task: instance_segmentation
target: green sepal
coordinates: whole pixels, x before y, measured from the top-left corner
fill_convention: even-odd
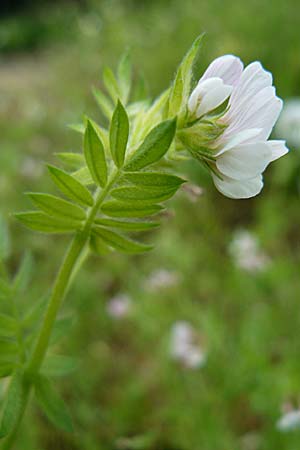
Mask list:
[[[71,175],[64,171],[54,166],[48,165],[47,167],[54,182],[63,193],[71,199],[82,204],[86,206],[93,206],[93,198],[89,190]]]
[[[60,160],[63,163],[70,169],[74,170],[79,169],[85,164],[84,156],[80,153],[66,152],[58,152],[60,153],[55,153],[55,157],[56,155]]]
[[[92,233],[102,240],[104,241],[104,243],[117,250],[126,253],[140,253],[151,250],[153,246],[140,243],[119,234],[113,231],[104,228],[99,226],[93,226]]]
[[[156,228],[160,226],[160,222],[153,222],[149,221],[145,222],[137,221],[123,221],[105,218],[96,218],[94,222],[96,224],[111,228],[122,229],[128,231],[145,231]]]
[[[102,211],[105,215],[113,217],[134,217],[138,218],[140,217],[144,217],[156,214],[160,212],[164,209],[161,205],[144,205],[143,202],[132,202],[129,204],[119,201],[115,200],[111,200],[104,203],[101,208]]]
[[[63,220],[56,217],[49,216],[42,212],[34,211],[27,212],[14,213],[15,218],[21,222],[25,226],[33,230],[46,233],[66,233],[71,232],[80,228],[80,222],[69,219]]]
[[[107,168],[104,149],[103,144],[98,134],[90,121],[88,120],[84,137],[84,154],[87,165],[94,181],[98,185],[102,187],[106,186],[107,180]]]
[[[126,111],[123,106],[119,99],[113,114],[110,126],[110,134],[109,132],[110,140],[110,144],[111,154],[113,159],[115,163],[118,168],[122,167],[124,163],[125,155],[127,144],[129,132],[129,120]]]
[[[0,426],[0,438],[3,438],[9,434],[12,430],[17,422],[19,414],[24,406],[25,398],[25,390],[26,390],[22,371],[18,371],[14,373],[12,378],[7,392],[1,421]]]
[[[180,129],[177,133],[177,137],[182,143],[186,147],[191,150],[196,151],[204,147],[206,147],[213,142],[222,135],[226,126],[221,124],[216,121],[203,120],[190,127]],[[211,154],[213,157],[213,153],[211,150]]]
[[[72,420],[70,416],[67,408],[64,401],[59,397],[57,393],[53,388],[51,383],[48,378],[40,374],[34,377],[34,388],[36,397],[39,404],[41,408],[50,421],[58,428],[63,430],[67,432],[73,432],[73,427]]]
[[[124,168],[125,171],[137,171],[154,163],[159,161],[167,152],[173,140],[176,129],[176,119],[173,119],[162,122],[151,130],[141,145],[130,158]]]
[[[53,195],[41,193],[30,193],[25,194],[31,199],[35,206],[36,206],[44,212],[49,215],[64,220],[68,220],[69,218],[76,221],[80,221],[85,220],[86,216],[85,212],[82,208],[77,205]]]
[[[48,355],[44,361],[41,368],[41,373],[47,376],[54,377],[62,377],[67,375],[76,370],[78,366],[78,359],[70,357],[61,355]]]

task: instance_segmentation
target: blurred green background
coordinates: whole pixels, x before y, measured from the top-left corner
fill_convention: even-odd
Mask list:
[[[114,254],[102,259],[91,258],[78,276],[65,304],[64,314],[75,311],[76,322],[56,349],[58,353],[80,356],[79,369],[68,378],[58,381],[58,387],[70,406],[77,430],[73,436],[55,431],[34,406],[28,411],[17,448],[21,450],[135,450],[295,450],[300,444],[300,426],[282,433],[276,425],[283,408],[298,408],[300,400],[300,232],[299,185],[300,149],[294,148],[287,157],[273,164],[265,173],[265,187],[261,195],[248,201],[232,201],[221,196],[196,164],[186,167],[189,177],[203,189],[203,195],[181,191],[169,204],[170,215],[164,219],[161,229],[152,234],[157,248],[147,256],[131,257]],[[67,237],[37,235],[20,227],[9,214],[29,207],[21,192],[47,189],[53,192],[42,161],[57,163],[54,152],[80,149],[81,139],[67,124],[80,121],[84,112],[100,122],[102,118],[89,89],[94,85],[101,87],[101,71],[106,64],[115,67],[124,49],[130,47],[136,70],[145,74],[152,98],[169,85],[177,65],[197,35],[206,32],[202,55],[203,70],[214,57],[227,53],[237,54],[247,63],[258,59],[273,73],[278,95],[284,98],[300,96],[300,0],[144,0],[62,1],[4,0],[0,7],[0,210],[9,223],[13,240],[13,253],[9,263],[13,272],[25,248],[32,248],[36,263],[35,276],[25,301],[35,302],[50,286],[68,241]],[[197,342],[207,357],[203,367],[189,367],[171,357],[170,344],[173,326],[179,321],[187,321],[193,327]],[[257,247],[255,265],[242,265],[231,245],[239,229],[249,231]],[[130,299],[121,318],[115,316],[109,308],[111,299],[124,294]],[[243,257],[251,251],[246,246]]]

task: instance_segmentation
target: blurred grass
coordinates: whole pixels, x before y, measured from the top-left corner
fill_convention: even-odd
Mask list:
[[[299,342],[299,305],[300,289],[299,266],[299,153],[296,149],[285,160],[277,162],[266,173],[264,191],[259,197],[248,201],[231,201],[218,194],[205,175],[193,163],[186,168],[193,180],[206,190],[196,203],[190,202],[185,193],[179,193],[170,205],[174,215],[165,219],[162,229],[153,234],[157,249],[150,255],[130,258],[118,255],[89,261],[77,279],[66,304],[66,311],[76,310],[77,323],[58,349],[59,353],[80,355],[80,368],[71,378],[60,382],[59,388],[69,402],[76,426],[76,436],[67,436],[54,431],[35,409],[27,416],[18,446],[23,450],[72,449],[89,450],[110,449],[211,450],[237,449],[248,450],[294,450],[300,442],[300,431],[280,434],[275,427],[283,402],[299,400],[300,383]],[[263,0],[159,1],[108,0],[99,2],[42,4],[17,15],[4,17],[0,23],[0,129],[1,135],[0,170],[0,206],[10,223],[13,236],[14,252],[10,262],[12,271],[25,247],[33,248],[37,266],[31,302],[50,286],[67,238],[36,235],[19,227],[8,214],[28,207],[22,191],[53,189],[43,169],[43,160],[55,162],[54,152],[78,149],[81,145],[79,136],[64,125],[79,121],[84,112],[102,121],[90,92],[91,85],[101,85],[100,74],[105,65],[115,65],[125,47],[131,47],[136,66],[145,73],[153,97],[169,84],[177,64],[199,32],[207,31],[203,53],[203,69],[216,56],[226,53],[238,54],[247,63],[258,58],[273,73],[279,96],[286,97],[300,95],[300,5],[298,0]],[[184,370],[170,359],[168,346],[171,326],[177,320],[189,320],[202,335],[208,352],[208,361],[204,368],[194,371]],[[271,262],[263,273],[250,274],[236,267],[229,254],[228,246],[235,230],[245,227],[255,232]],[[107,315],[106,302],[118,292],[125,292],[134,299],[130,317],[116,322]],[[145,289],[145,281],[158,267],[179,273],[179,285],[152,292]]]

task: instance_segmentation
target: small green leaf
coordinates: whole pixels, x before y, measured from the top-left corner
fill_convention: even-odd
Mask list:
[[[84,153],[86,162],[95,183],[103,187],[107,184],[107,168],[104,149],[102,142],[99,136],[90,121],[88,121],[84,137]]]
[[[31,211],[27,212],[22,212],[14,214],[17,220],[27,227],[33,230],[48,233],[65,233],[73,231],[80,228],[80,222],[74,220],[68,219],[63,220],[58,218],[49,216],[41,212],[35,211]]]
[[[58,377],[64,376],[76,370],[78,366],[78,360],[75,358],[59,355],[50,355],[46,357],[41,368],[41,372],[47,376],[51,376]]]
[[[129,122],[128,117],[126,111],[119,100],[113,114],[110,126],[110,146],[112,157],[115,163],[118,168],[122,167],[124,163],[125,153],[128,139],[129,131]]]
[[[60,319],[56,320],[53,329],[50,340],[50,345],[53,345],[60,341],[62,338],[66,336],[71,329],[74,323],[74,317],[72,316],[67,316],[69,317],[64,317]]]
[[[164,209],[162,206],[154,204],[155,205],[144,205],[143,202],[137,202],[128,204],[124,202],[114,201],[108,201],[103,204],[101,208],[102,212],[108,216],[115,217],[144,217],[159,213]]]
[[[56,156],[69,168],[74,170],[79,169],[85,164],[84,156],[83,155],[79,153],[67,152],[61,152],[59,153],[55,153]]]
[[[40,319],[41,319],[47,305],[47,302],[49,298],[49,294],[46,294],[27,310],[22,321],[22,327],[26,329],[27,328],[31,328],[35,326],[40,323]]]
[[[40,193],[25,193],[39,209],[40,208],[42,211],[51,216],[57,217],[64,220],[67,219],[79,220],[80,221],[85,220],[86,216],[85,212],[82,208],[75,204],[52,195]]]
[[[97,236],[92,234],[90,238],[90,247],[91,251],[101,256],[105,255],[111,252],[111,251],[110,247],[107,246],[102,239],[97,237]]]
[[[153,188],[161,187],[170,188],[177,188],[186,181],[174,175],[164,173],[156,172],[129,172],[122,175],[121,182],[128,182],[138,186]]]
[[[125,105],[128,101],[131,85],[132,68],[130,54],[128,50],[122,57],[119,64],[117,73],[120,90],[122,101],[123,101]]]
[[[118,85],[118,83],[112,71],[109,67],[105,67],[103,71],[103,79],[106,89],[115,104],[120,96],[120,91]]]
[[[135,171],[139,170],[160,160],[165,154],[168,150],[173,140],[176,129],[176,120],[174,119],[162,122],[150,131],[141,145],[134,153],[130,158],[124,169],[126,171]]]
[[[105,218],[99,218],[95,219],[95,224],[101,225],[106,227],[113,228],[121,229],[129,231],[144,231],[159,227],[159,222],[153,222],[149,221],[145,222],[137,221],[123,221]]]
[[[73,427],[72,420],[70,416],[64,401],[59,397],[57,393],[53,388],[50,382],[46,377],[42,375],[38,375],[34,381],[34,385],[36,397],[42,409],[48,418],[56,427],[68,432],[73,432]]]
[[[88,168],[86,166],[74,172],[73,171],[72,176],[82,184],[86,186],[93,185],[94,183],[94,181]]]
[[[0,214],[0,261],[3,261],[9,256],[10,252],[10,238],[8,228],[4,220]]]
[[[17,323],[15,319],[8,315],[4,314],[0,314],[0,336],[5,337],[14,337],[17,329]]]
[[[56,167],[48,165],[48,169],[53,180],[60,190],[67,196],[71,199],[76,201],[83,205],[92,206],[93,204],[93,199],[91,194],[88,189],[72,176],[66,172]]]
[[[83,134],[85,130],[85,126],[81,123],[76,123],[74,124],[69,124],[68,127],[73,130],[81,134]]]
[[[178,115],[182,107],[187,105],[187,101],[193,86],[193,65],[197,62],[198,54],[203,37],[201,34],[194,42],[192,46],[184,58],[178,69],[172,88],[170,95],[169,102],[169,116],[172,117]]]
[[[97,101],[98,105],[105,116],[110,120],[113,112],[113,106],[111,102],[107,96],[101,91],[94,87],[92,91],[96,101]]]
[[[0,365],[0,378],[4,378],[10,376],[14,370],[15,366],[13,363],[7,363],[1,362]]]
[[[174,195],[177,190],[177,187],[169,187],[167,188],[163,186],[154,188],[144,187],[144,188],[133,186],[125,186],[116,188],[111,191],[111,196],[119,200],[130,202],[133,201],[142,201],[145,203],[151,203],[160,202],[168,199]]]
[[[23,257],[19,268],[14,280],[13,287],[15,291],[16,292],[20,294],[21,293],[27,288],[29,283],[33,268],[33,260],[32,255],[28,252],[26,252]]]
[[[101,238],[106,244],[114,248],[119,251],[126,253],[140,253],[151,250],[154,246],[139,243],[117,233],[113,231],[103,228],[99,226],[95,226],[92,231],[96,236]]]
[[[25,385],[23,379],[23,374],[20,372],[16,372],[13,376],[10,383],[8,391],[6,395],[6,400],[4,406],[0,428],[0,438],[6,437],[14,427],[18,419],[19,414],[23,407],[25,399]]]

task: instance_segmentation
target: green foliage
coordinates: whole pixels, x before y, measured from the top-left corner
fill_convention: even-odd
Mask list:
[[[127,144],[129,132],[129,122],[127,114],[123,106],[119,100],[113,114],[110,126],[110,148],[113,160],[118,168],[122,167],[124,163],[125,155]]]
[[[57,393],[53,388],[51,383],[47,377],[43,375],[37,375],[34,380],[34,388],[36,397],[39,404],[41,408],[51,422],[57,427],[67,432],[73,432],[73,427],[72,420],[66,406],[64,401],[59,397]]]
[[[84,137],[84,153],[87,165],[91,175],[95,183],[102,187],[106,186],[107,180],[107,167],[105,157],[104,148],[101,140],[93,126],[91,122],[88,121]]]
[[[25,385],[22,372],[16,371],[12,377],[7,393],[0,424],[0,438],[7,436],[14,426],[17,420],[19,412],[22,408],[24,403],[25,393]]]
[[[41,212],[33,211],[25,212],[15,213],[15,217],[24,225],[29,228],[33,230],[48,233],[66,233],[80,229],[80,223],[78,220],[70,219],[61,219],[56,217],[52,217],[45,214]]]
[[[40,193],[27,193],[26,195],[32,200],[34,204],[44,212],[49,215],[64,220],[68,220],[68,218],[74,220],[83,221],[86,217],[84,210],[78,206],[60,198],[52,195]]]
[[[108,245],[122,252],[129,253],[139,253],[150,250],[154,247],[153,246],[142,244],[127,238],[113,231],[104,228],[100,226],[94,226],[93,231],[94,237],[98,238]]]

